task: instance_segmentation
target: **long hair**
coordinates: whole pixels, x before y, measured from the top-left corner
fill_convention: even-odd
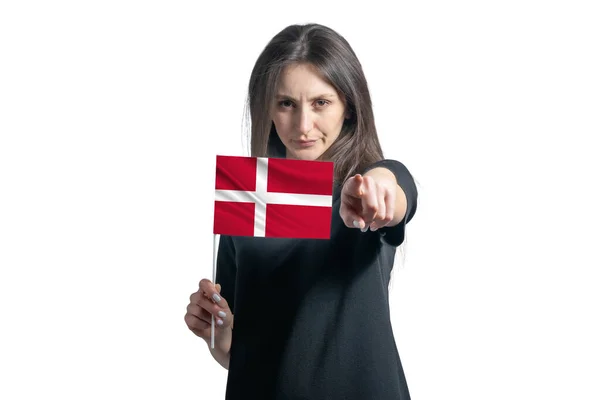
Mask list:
[[[370,164],[384,158],[377,134],[368,86],[360,62],[348,42],[334,30],[319,24],[290,25],[272,38],[259,56],[251,73],[246,104],[246,119],[249,111],[250,139],[251,157],[285,157],[285,147],[279,138],[269,113],[276,91],[279,78],[284,68],[291,64],[308,63],[315,67],[323,79],[335,88],[341,98],[345,99],[346,109],[350,116],[344,123],[339,136],[319,159],[334,162],[334,179],[340,184]]]

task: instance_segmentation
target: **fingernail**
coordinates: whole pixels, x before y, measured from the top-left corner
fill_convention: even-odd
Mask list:
[[[360,230],[362,231],[360,232],[364,232],[363,233],[367,231],[369,228],[368,224],[367,226],[366,226]]]
[[[218,314],[220,317],[224,318],[226,317],[226,313],[222,311],[219,311]]]
[[[219,325],[223,325],[223,321],[219,319],[217,321],[218,326]]]
[[[215,302],[219,302],[221,301],[221,297],[217,294],[215,292],[212,297]]]
[[[358,221],[354,220],[353,223],[353,224],[355,228],[359,228],[360,227],[360,223]]]

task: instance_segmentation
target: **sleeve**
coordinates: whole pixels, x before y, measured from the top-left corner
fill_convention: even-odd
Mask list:
[[[398,224],[392,227],[385,227],[377,231],[382,235],[385,242],[393,246],[399,246],[404,242],[406,226],[416,213],[418,193],[414,179],[408,169],[399,161],[388,159],[384,159],[368,166],[364,171],[363,174],[375,168],[382,167],[389,169],[395,176],[398,184],[405,193],[407,201],[407,210],[404,219]]]
[[[219,283],[221,286],[221,291],[222,297],[226,299],[231,310],[235,313],[235,297],[236,275],[237,271],[235,250],[232,238],[230,236],[222,235],[220,237],[218,249],[216,272],[216,280],[215,284]]]

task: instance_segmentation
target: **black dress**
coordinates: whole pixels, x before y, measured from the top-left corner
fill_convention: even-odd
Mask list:
[[[388,285],[397,247],[404,241],[405,226],[416,212],[417,189],[409,171],[399,161],[385,160],[369,166],[363,173],[379,165],[392,170],[409,201],[406,216],[398,226],[363,233],[359,229],[346,227],[339,215],[341,187],[336,187],[333,194],[332,235],[330,240],[290,239],[221,236],[217,262],[217,281],[222,287],[221,294],[229,303],[234,315],[234,326],[226,393],[226,400],[273,399],[302,400],[409,400],[410,396],[394,338],[389,313]]]

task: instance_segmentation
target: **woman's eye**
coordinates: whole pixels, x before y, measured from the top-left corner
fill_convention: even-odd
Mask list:
[[[285,107],[291,107],[292,105],[291,101],[287,100],[284,100],[279,102],[279,105]]]
[[[327,105],[328,103],[328,101],[324,100],[317,100],[317,102],[316,103],[318,107],[323,107]]]

